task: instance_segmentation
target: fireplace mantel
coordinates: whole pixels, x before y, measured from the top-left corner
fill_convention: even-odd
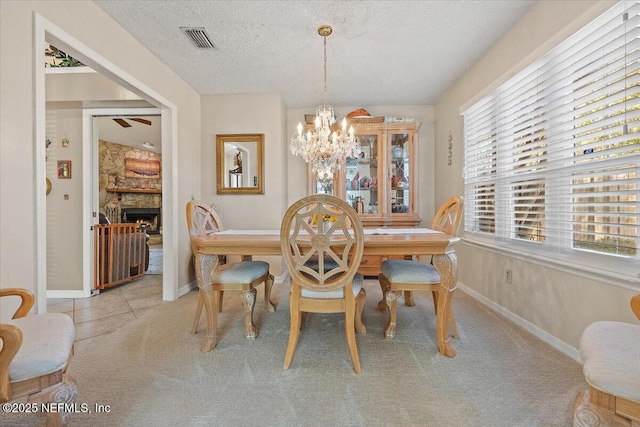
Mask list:
[[[110,193],[132,193],[155,194],[162,194],[162,190],[160,189],[152,189],[130,188],[107,188],[106,191]]]

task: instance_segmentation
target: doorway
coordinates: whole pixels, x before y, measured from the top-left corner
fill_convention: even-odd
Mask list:
[[[178,297],[177,246],[177,148],[175,142],[177,138],[177,107],[172,103],[43,17],[36,13],[34,17],[34,44],[35,130],[34,144],[36,179],[36,257],[39,261],[37,268],[37,308],[39,313],[46,313],[46,268],[46,181],[45,146],[39,142],[45,140],[45,74],[42,62],[42,49],[46,41],[56,46],[96,71],[121,85],[156,107],[155,113],[160,112],[161,118],[162,149],[165,154],[163,166],[165,172],[162,177],[163,245],[165,249],[163,260],[163,300],[174,300]],[[83,238],[83,292],[85,297],[90,295],[91,272],[93,260],[90,239]],[[89,233],[93,220],[95,203],[84,203],[82,222],[85,233]],[[83,200],[93,200],[91,183],[91,168],[83,168]],[[85,147],[90,147],[91,136],[89,127],[83,125],[83,143]],[[84,158],[82,163],[89,164],[88,159]],[[84,150],[87,157],[90,150]]]
[[[93,211],[103,215],[111,223],[138,223],[147,235],[148,258],[145,269],[148,274],[162,275],[164,256],[163,252],[162,197],[162,152],[159,110],[151,108],[112,108],[107,109],[83,109],[83,127],[90,127],[91,140],[90,147],[93,152],[87,166],[92,168],[91,182],[87,183],[93,189],[91,203]],[[158,164],[159,170],[151,174],[142,172],[134,173],[127,169],[128,161],[144,164]],[[96,272],[92,270],[91,275],[94,279],[88,284],[92,287],[84,292],[93,292]],[[91,246],[95,248],[92,234],[85,236],[92,241]],[[95,271],[95,262],[91,268]]]

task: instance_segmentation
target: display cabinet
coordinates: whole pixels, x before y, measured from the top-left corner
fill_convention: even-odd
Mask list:
[[[417,226],[420,222],[417,212],[417,196],[416,151],[419,123],[350,123],[353,127],[360,144],[358,157],[348,158],[342,169],[333,174],[323,171],[310,175],[310,193],[318,193],[333,194],[349,202],[360,215],[365,227],[398,227]]]
[[[409,227],[418,226],[421,220],[417,212],[417,150],[419,123],[384,123],[351,123],[360,143],[360,149],[357,157],[348,159],[342,169],[333,174],[322,172],[310,176],[311,193],[333,194],[349,202],[359,214],[365,227]],[[377,276],[383,257],[379,256],[364,257],[359,272],[367,276]]]
[[[416,169],[417,161],[416,156],[417,136],[419,127],[419,123],[369,123],[363,124],[353,123],[354,131],[360,142],[360,151],[357,157],[347,159],[346,166],[335,174],[334,194],[352,204],[361,217],[365,227],[398,227],[417,226],[420,222],[417,212],[416,188],[417,178]]]

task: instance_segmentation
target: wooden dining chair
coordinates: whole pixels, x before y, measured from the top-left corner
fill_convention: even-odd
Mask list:
[[[222,296],[224,291],[240,291],[245,313],[245,334],[248,339],[254,339],[257,335],[253,321],[253,311],[255,303],[256,291],[255,287],[264,282],[265,286],[265,305],[270,312],[275,311],[275,306],[269,301],[274,280],[273,275],[269,274],[269,263],[262,261],[243,260],[239,262],[221,264],[215,269],[211,279],[217,310],[213,314],[215,319],[217,312],[222,311]],[[189,201],[186,207],[186,215],[188,228],[191,240],[191,247],[194,257],[197,252],[197,247],[194,242],[193,238],[205,236],[222,231],[220,218],[212,208],[200,201]],[[193,326],[192,333],[196,333],[205,298],[200,288],[199,293],[199,299]]]
[[[357,271],[363,254],[364,240],[362,225],[355,210],[345,202],[334,196],[321,194],[306,197],[296,202],[287,210],[282,223],[280,236],[282,253],[291,278],[292,289],[290,299],[291,323],[288,343],[283,367],[288,370],[294,354],[300,332],[302,312],[321,313],[345,313],[345,331],[354,371],[359,374],[361,370],[354,332],[367,333],[361,320],[366,294],[362,286],[364,279]],[[328,227],[323,228],[321,220],[314,225],[312,219],[315,214],[316,218],[331,217]],[[308,262],[314,259],[314,267]]]
[[[72,353],[75,336],[75,327],[70,316],[60,313],[52,313],[27,315],[34,303],[34,294],[27,289],[19,288],[0,289],[0,297],[19,297],[21,302],[11,321],[0,325],[0,403],[17,401],[38,404],[50,403],[60,410],[46,412],[46,426],[57,426],[66,425],[66,420],[76,399],[77,389],[75,381],[66,371]]]
[[[441,282],[440,275],[434,265],[412,260],[386,260],[382,262],[379,280],[383,295],[383,299],[378,304],[378,311],[389,310],[389,322],[385,330],[385,338],[393,338],[396,332],[397,314],[397,300],[401,292],[404,292],[406,306],[415,306],[412,291],[420,291],[431,290],[433,295],[434,307],[436,314],[438,310],[438,299],[442,290],[440,286]],[[464,202],[463,197],[457,196],[445,202],[439,209],[434,218],[431,228],[449,235],[456,235],[462,218]],[[454,315],[451,308],[447,321],[448,327],[455,338],[459,337]]]

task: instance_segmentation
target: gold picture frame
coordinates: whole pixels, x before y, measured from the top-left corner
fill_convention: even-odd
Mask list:
[[[264,134],[217,134],[216,139],[217,194],[264,194]]]
[[[58,160],[57,163],[57,178],[60,179],[71,179],[72,177],[72,170],[71,168],[72,164],[71,160]]]

